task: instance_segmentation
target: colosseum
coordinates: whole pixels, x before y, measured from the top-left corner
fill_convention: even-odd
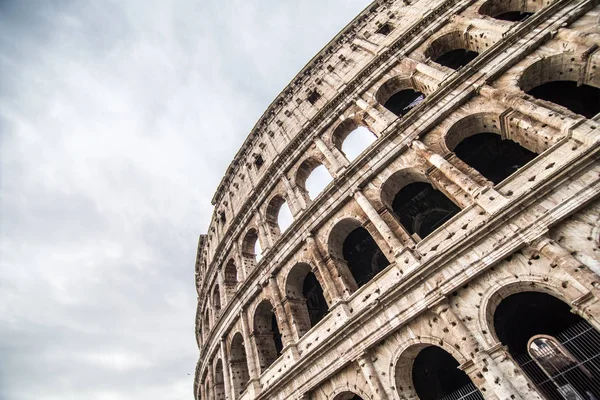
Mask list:
[[[600,81],[600,9],[599,0],[379,0],[370,4],[307,64],[264,112],[231,162],[212,199],[214,211],[207,235],[200,235],[195,268],[198,299],[195,331],[200,352],[194,382],[195,399],[364,400],[393,399],[454,400],[497,399],[600,400]]]

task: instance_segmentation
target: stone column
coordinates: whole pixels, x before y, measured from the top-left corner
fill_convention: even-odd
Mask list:
[[[223,372],[225,392],[226,399],[235,399],[235,395],[233,382],[231,381],[231,377],[229,369],[230,368],[229,361],[229,356],[227,350],[226,341],[226,337],[221,337],[220,342],[220,352],[223,368]]]
[[[270,234],[269,229],[265,227],[265,224],[260,211],[257,210],[256,214],[258,233],[259,238],[263,255],[273,244],[273,240]]]
[[[315,141],[316,146],[320,152],[324,155],[330,166],[332,170],[330,172],[334,178],[338,177],[343,166],[327,146],[321,139],[317,137]]]
[[[207,388],[208,392],[209,392],[207,397],[213,399],[216,397],[215,394],[215,390],[214,386],[215,384],[213,371],[213,367],[212,363],[209,362],[208,367],[208,372],[207,376],[208,382]]]
[[[373,364],[369,350],[365,350],[365,351],[359,358],[359,365],[364,376],[372,392],[374,398],[381,400],[387,400],[388,398],[387,394],[382,383],[379,375]]]
[[[295,339],[292,334],[291,326],[286,311],[283,306],[282,298],[278,283],[275,276],[271,275],[269,279],[269,288],[274,301],[275,314],[279,323],[280,323],[280,327],[283,332],[282,339],[282,343],[285,348],[295,345]],[[300,336],[296,335],[296,339]]]
[[[225,285],[222,266],[219,266],[217,270],[217,279],[219,286],[219,288],[220,304],[222,310],[226,304],[227,304],[228,300],[227,298]]]
[[[303,200],[298,197],[287,177],[287,176],[283,175],[282,180],[286,190],[290,210],[295,218],[301,213],[304,208],[306,208],[306,204]]]
[[[373,107],[368,104],[364,99],[358,98],[355,102],[358,107],[364,111],[371,117],[376,121],[377,125],[374,130],[374,134],[378,137],[380,137],[382,133],[387,127],[390,123],[386,117],[380,111]]]
[[[403,246],[392,230],[383,219],[368,199],[359,189],[353,195],[354,198],[386,242],[392,251],[394,256],[402,250]]]
[[[324,260],[315,238],[311,235],[309,235],[306,240],[312,257],[319,272],[323,279],[323,290],[327,292],[332,301],[332,305],[342,300],[341,292],[338,288],[336,282],[338,281],[332,275]]]
[[[256,348],[251,336],[247,319],[246,311],[242,310],[239,316],[242,323],[242,332],[246,353],[248,360],[248,370],[251,382],[257,382],[259,377],[260,371],[260,367],[257,354]]]
[[[459,170],[438,154],[433,152],[425,144],[415,139],[411,144],[412,149],[416,151],[418,155],[422,157],[431,165],[438,169],[449,179],[458,186],[465,192],[474,198],[482,188],[481,186],[468,176]]]
[[[448,328],[454,330],[455,338],[460,338],[476,366],[481,372],[486,382],[494,391],[500,400],[511,399],[515,400],[524,399],[511,382],[504,374],[487,352],[483,350],[483,347],[467,328],[459,317],[455,313],[447,299],[443,299],[440,303],[433,308],[433,311],[440,316]]]

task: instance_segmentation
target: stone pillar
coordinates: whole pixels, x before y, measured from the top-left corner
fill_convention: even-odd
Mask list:
[[[292,329],[286,311],[283,306],[282,298],[278,283],[275,276],[271,275],[269,279],[269,287],[271,294],[273,297],[274,306],[275,310],[274,310],[282,332],[282,343],[285,349],[286,348],[291,346],[295,346],[295,339],[293,334],[292,336]],[[297,334],[296,338],[300,337]]]
[[[332,274],[324,260],[315,238],[311,235],[309,235],[306,240],[312,257],[319,272],[323,279],[323,290],[328,293],[328,297],[331,297],[332,305],[342,300],[342,291],[338,287],[338,281]]]
[[[219,286],[220,305],[222,310],[224,308],[228,301],[223,274],[224,274],[222,266],[219,266],[217,270],[217,279]]]
[[[343,166],[327,146],[321,139],[317,137],[315,141],[316,146],[321,153],[322,153],[329,164],[331,169],[330,172],[334,178],[338,177]]]
[[[415,139],[411,144],[412,148],[431,165],[439,170],[449,179],[458,186],[465,192],[474,198],[482,188],[481,186],[468,176],[459,170],[438,154],[433,152],[425,144]]]
[[[269,229],[265,227],[265,224],[260,211],[257,210],[256,214],[257,222],[258,234],[263,254],[273,245],[273,240],[270,234]]]
[[[220,342],[220,352],[223,368],[224,385],[225,389],[225,395],[226,399],[235,399],[235,395],[233,382],[231,381],[231,377],[229,369],[230,368],[229,361],[229,356],[227,350],[226,341],[226,337],[221,337]]]
[[[208,394],[207,398],[209,398],[213,399],[216,397],[215,394],[215,390],[214,386],[215,384],[213,370],[213,366],[211,362],[209,362],[208,365],[208,371],[207,378],[208,382],[207,389],[209,393],[206,394]]]
[[[448,328],[454,330],[455,337],[461,339],[462,346],[468,351],[476,367],[480,371],[489,387],[493,389],[496,394],[501,400],[508,399],[518,400],[527,398],[522,396],[512,384],[488,353],[483,350],[483,347],[467,328],[459,317],[455,313],[448,301],[445,299],[432,309],[433,311],[440,316]]]
[[[364,376],[372,392],[372,397],[381,400],[387,400],[388,398],[387,394],[382,383],[379,375],[373,364],[369,350],[365,350],[365,351],[359,358],[359,365]]]
[[[287,176],[283,175],[282,180],[285,187],[290,210],[295,219],[302,211],[306,207],[306,203],[301,199],[297,195],[287,177]]]
[[[392,230],[383,219],[368,199],[359,189],[353,195],[354,198],[378,231],[382,236],[392,251],[395,258],[395,256],[402,250],[403,246]]]
[[[368,104],[364,99],[358,98],[356,101],[356,105],[365,112],[376,121],[377,126],[373,127],[374,129],[374,134],[378,137],[380,137],[382,133],[387,127],[390,123],[386,117],[380,111],[373,107]]]
[[[246,311],[242,310],[239,317],[242,323],[242,333],[244,340],[245,349],[248,360],[248,370],[250,378],[250,382],[257,382],[259,377],[260,371],[260,367],[257,354],[256,348],[254,342],[252,341],[247,318]]]

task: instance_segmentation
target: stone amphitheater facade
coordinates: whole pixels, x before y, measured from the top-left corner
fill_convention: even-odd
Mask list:
[[[600,74],[600,7],[597,0],[381,0],[372,3],[315,56],[271,104],[250,133],[227,170],[212,200],[215,209],[207,234],[200,236],[195,267],[197,294],[196,336],[200,353],[194,381],[195,399],[312,399],[316,400],[379,399],[598,399],[600,316],[600,162]],[[352,160],[344,152],[345,139],[362,126],[374,139]],[[324,165],[332,180],[317,196],[310,197],[306,185],[315,169]],[[286,230],[280,228],[277,216],[286,203],[295,219]],[[553,349],[552,367],[540,349]]]

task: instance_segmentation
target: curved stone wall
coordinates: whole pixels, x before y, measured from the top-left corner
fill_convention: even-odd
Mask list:
[[[537,399],[548,394],[522,368],[511,341],[495,328],[515,322],[504,314],[504,299],[520,293],[542,293],[561,300],[585,323],[600,328],[599,182],[600,81],[595,71],[600,60],[597,1],[575,0],[401,0],[373,2],[308,63],[267,109],[238,152],[213,197],[214,212],[207,235],[200,235],[195,271],[198,296],[196,335],[200,353],[194,384],[195,399],[438,399],[456,390],[440,377],[449,374],[476,398]],[[358,128],[366,128],[373,142],[352,160],[344,151],[344,142]],[[308,182],[318,171],[330,174],[331,182],[318,193],[309,193]],[[294,219],[287,228],[279,225],[278,216],[286,206]],[[457,365],[423,376],[426,365]],[[554,303],[539,294],[541,309]]]

